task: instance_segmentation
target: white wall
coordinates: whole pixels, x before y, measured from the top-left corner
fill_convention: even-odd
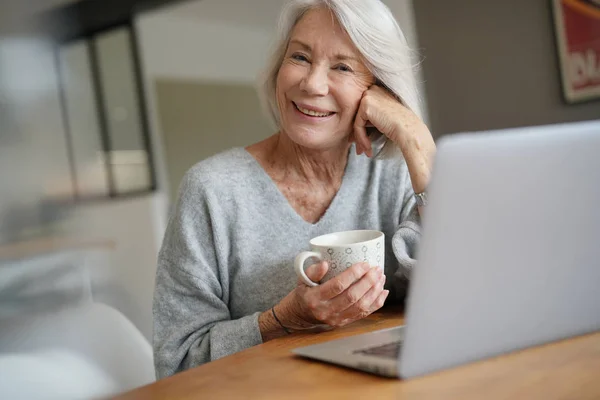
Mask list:
[[[217,20],[205,21],[194,18],[180,16],[180,6],[162,8],[137,16],[135,23],[144,77],[144,86],[149,113],[151,132],[153,139],[159,184],[165,193],[176,189],[180,182],[171,182],[167,179],[169,162],[166,158],[165,145],[165,136],[169,132],[162,132],[159,118],[156,82],[160,79],[170,79],[194,82],[213,82],[254,85],[262,67],[271,42],[271,35],[260,28]],[[199,1],[199,6],[219,7],[214,0]]]
[[[264,62],[271,37],[267,32],[243,26],[236,26],[217,21],[207,22],[175,16],[165,11],[159,11],[141,15],[136,22],[146,76],[150,83],[157,78],[164,77],[191,80],[245,83],[254,83],[255,77]]]

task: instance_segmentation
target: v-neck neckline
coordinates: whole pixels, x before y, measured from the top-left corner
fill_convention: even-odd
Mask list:
[[[278,202],[283,203],[283,206],[294,220],[298,221],[310,227],[316,227],[325,223],[335,211],[344,196],[346,191],[349,190],[348,186],[352,176],[355,172],[355,165],[356,157],[354,143],[349,149],[347,161],[342,178],[341,185],[327,208],[321,217],[314,223],[308,221],[301,216],[292,205],[271,177],[258,161],[246,148],[242,147],[240,149],[251,161],[255,168],[259,170],[259,174],[276,197]]]

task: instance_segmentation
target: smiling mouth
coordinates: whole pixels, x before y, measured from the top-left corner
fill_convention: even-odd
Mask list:
[[[305,115],[313,117],[317,117],[321,118],[330,116],[334,114],[334,112],[319,112],[300,107],[296,103],[292,102],[297,110],[299,111]]]

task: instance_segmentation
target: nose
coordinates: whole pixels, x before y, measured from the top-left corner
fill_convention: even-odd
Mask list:
[[[306,74],[303,78],[300,84],[300,89],[309,95],[318,96],[324,96],[328,94],[329,86],[327,68],[326,68],[313,64]]]

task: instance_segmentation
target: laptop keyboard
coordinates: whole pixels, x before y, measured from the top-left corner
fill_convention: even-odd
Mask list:
[[[360,349],[353,352],[355,354],[361,354],[378,357],[389,358],[394,359],[398,358],[402,345],[401,339],[400,341],[363,349]]]

